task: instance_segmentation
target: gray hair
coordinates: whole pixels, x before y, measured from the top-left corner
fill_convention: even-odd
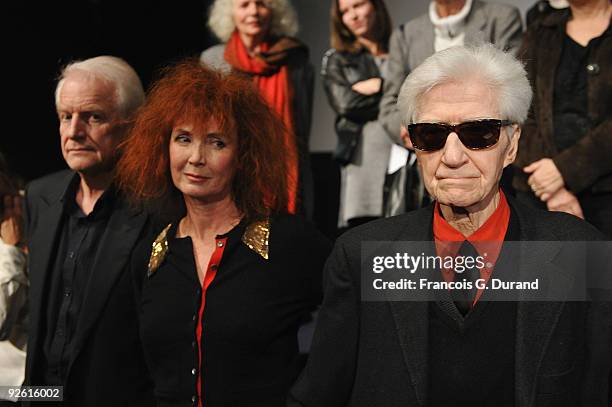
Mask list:
[[[509,53],[502,51],[490,44],[452,47],[434,54],[428,58],[408,75],[401,88],[398,98],[398,108],[404,125],[415,121],[418,113],[420,99],[435,86],[450,82],[474,79],[487,85],[496,93],[499,103],[499,112],[503,119],[522,124],[527,117],[532,97],[532,91],[523,65],[514,56]]]
[[[55,102],[57,107],[59,101],[60,91],[67,77],[74,72],[83,72],[94,77],[99,78],[112,84],[115,88],[115,105],[124,118],[128,118],[144,103],[145,95],[142,84],[137,74],[131,66],[122,59],[111,56],[100,56],[92,58],[73,62],[64,67],[60,75],[55,92]]]
[[[271,9],[271,22],[269,34],[273,36],[292,36],[296,34],[298,30],[298,21],[296,13],[293,7],[288,0],[264,0],[266,5]],[[212,32],[223,42],[227,42],[235,28],[233,17],[233,2],[236,0],[215,0],[209,11],[208,25]]]

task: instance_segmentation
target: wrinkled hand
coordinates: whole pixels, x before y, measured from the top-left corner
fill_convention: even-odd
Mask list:
[[[366,80],[354,83],[352,86],[352,90],[356,92],[367,96],[372,95],[377,93],[381,90],[382,82],[382,78],[371,78]]]
[[[3,197],[4,203],[4,214],[0,227],[0,236],[5,244],[16,246],[22,240],[22,198],[19,196],[6,195]]]
[[[546,201],[548,209],[551,211],[557,211],[569,213],[582,219],[584,219],[584,215],[582,209],[576,196],[565,188],[563,186]]]
[[[528,183],[535,195],[543,201],[547,202],[555,192],[556,193],[560,188],[564,187],[564,181],[562,176],[552,159],[548,158],[544,158],[534,162],[523,168],[524,172],[532,174],[528,179]]]

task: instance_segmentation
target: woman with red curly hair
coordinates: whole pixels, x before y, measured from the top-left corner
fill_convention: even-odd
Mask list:
[[[145,238],[134,253],[132,264],[136,276],[145,266],[149,269],[142,289],[140,330],[146,359],[152,374],[158,406],[194,405],[211,407],[232,405],[249,406],[284,406],[287,391],[300,369],[296,330],[321,299],[321,268],[330,248],[329,242],[311,226],[295,216],[287,214],[288,200],[283,125],[250,82],[235,75],[210,70],[194,60],[186,60],[167,70],[153,87],[145,104],[139,112],[119,165],[119,183],[135,204],[154,210],[170,223],[149,239]]]

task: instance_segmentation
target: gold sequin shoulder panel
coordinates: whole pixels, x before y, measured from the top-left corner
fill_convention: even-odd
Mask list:
[[[248,225],[241,239],[245,245],[265,259],[269,260],[269,247],[270,221],[268,219],[254,222]],[[148,265],[148,269],[147,276],[149,277],[154,274],[163,262],[167,254],[168,248],[168,241],[167,234],[172,225],[170,224],[165,227],[152,244],[152,249]]]
[[[269,219],[257,221],[248,225],[241,239],[244,244],[262,257],[267,260],[269,259],[269,246],[270,224]]]
[[[148,269],[147,276],[149,277],[154,274],[163,262],[166,256],[168,249],[168,243],[167,234],[169,229],[171,228],[172,224],[168,224],[162,231],[155,240],[152,245],[152,249],[148,265]]]

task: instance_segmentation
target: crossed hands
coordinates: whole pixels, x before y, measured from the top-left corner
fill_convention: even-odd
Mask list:
[[[548,210],[565,212],[584,219],[582,209],[576,196],[565,188],[563,177],[551,158],[543,158],[523,168],[526,173],[531,174],[528,179],[528,183],[535,195],[541,200],[547,204]]]
[[[8,245],[16,246],[22,241],[22,197],[18,195],[15,196],[11,195],[3,195],[4,208],[3,217],[0,226],[0,237],[4,243]]]
[[[361,81],[357,82],[352,85],[352,90],[356,92],[367,96],[372,95],[377,93],[381,90],[382,84],[382,79],[377,77],[373,77],[366,80]]]

